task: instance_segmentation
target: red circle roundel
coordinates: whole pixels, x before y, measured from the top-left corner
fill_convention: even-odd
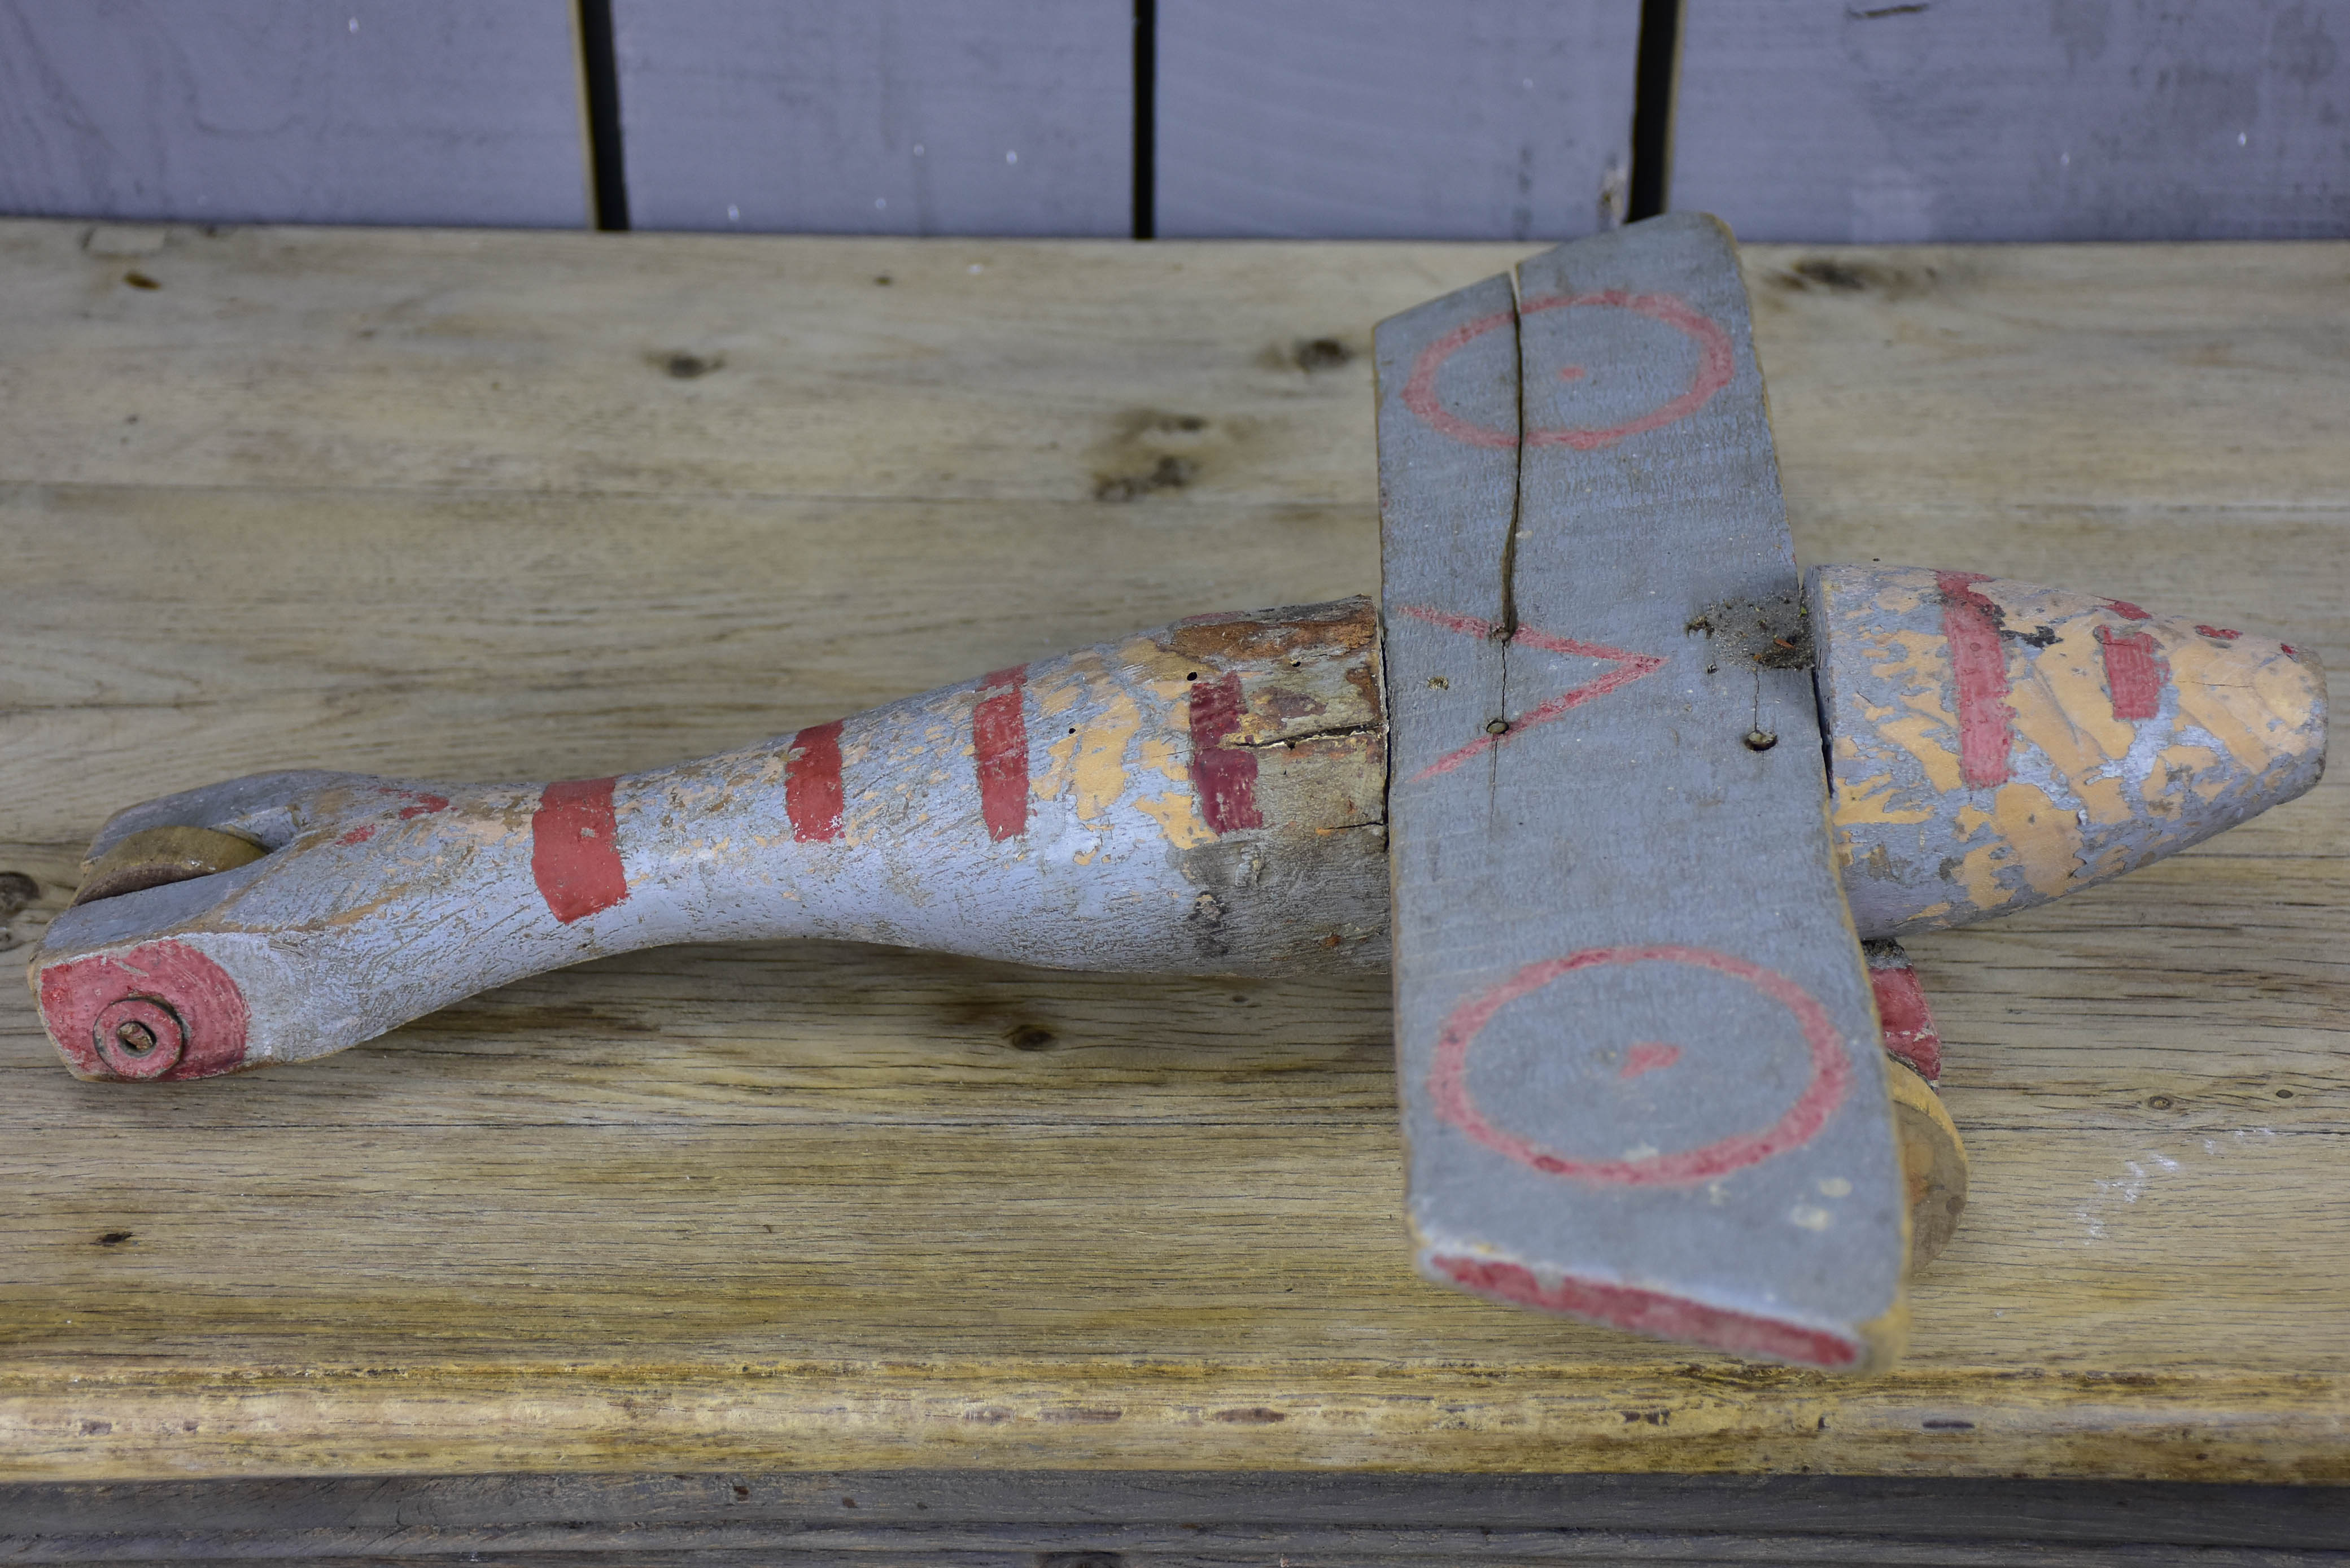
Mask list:
[[[1716,1178],[1799,1147],[1814,1137],[1843,1101],[1850,1086],[1851,1070],[1841,1035],[1823,1006],[1804,989],[1777,973],[1744,960],[1706,949],[1673,943],[1592,949],[1525,965],[1501,983],[1457,1006],[1443,1023],[1429,1085],[1438,1115],[1485,1147],[1544,1173],[1600,1184],[1632,1186],[1685,1185]],[[1605,966],[1654,962],[1683,964],[1706,969],[1749,984],[1792,1012],[1808,1048],[1812,1075],[1793,1106],[1772,1125],[1699,1147],[1640,1158],[1591,1159],[1572,1158],[1490,1122],[1475,1101],[1468,1083],[1468,1062],[1480,1033],[1501,1009],[1571,972]]]

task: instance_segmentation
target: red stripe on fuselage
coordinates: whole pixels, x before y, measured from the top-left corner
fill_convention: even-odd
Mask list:
[[[1003,841],[1022,836],[1026,828],[1029,794],[1028,742],[1023,708],[1025,665],[993,672],[984,679],[972,711],[972,732],[976,775],[983,818],[992,840]]]
[[[2002,784],[2010,778],[2009,754],[2012,743],[2012,716],[2006,701],[2009,686],[1998,608],[1970,586],[1987,578],[1978,573],[1941,572],[1937,582],[1944,597],[1943,632],[1950,649],[1956,690],[1961,778],[1970,787]]]
[[[2158,714],[2165,674],[2154,638],[2142,631],[2117,637],[2102,626],[2095,633],[2101,646],[2113,716],[2117,720],[2135,721],[2155,718]]]
[[[795,840],[802,842],[837,841],[842,835],[843,792],[840,742],[842,721],[836,721],[798,732],[788,745],[785,771],[786,808]]]
[[[567,924],[625,901],[629,890],[618,846],[613,796],[616,779],[558,782],[546,786],[532,822],[534,878],[544,899],[558,921]]]
[[[1259,767],[1254,752],[1244,747],[1226,746],[1225,740],[1240,732],[1243,703],[1239,674],[1234,672],[1191,686],[1188,710],[1191,750],[1190,774],[1202,817],[1215,834],[1264,826],[1253,794]]]

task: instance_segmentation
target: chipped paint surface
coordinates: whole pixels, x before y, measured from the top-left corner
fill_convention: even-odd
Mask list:
[[[1387,962],[1386,745],[1373,607],[1360,598],[1315,607],[1202,618],[924,694],[762,743],[650,773],[552,784],[449,785],[313,772],[260,775],[132,807],[100,832],[94,855],[141,828],[177,824],[240,832],[272,851],[244,867],[82,904],[51,924],[32,971],[62,1055],[84,1076],[124,1077],[85,1036],[126,997],[170,1010],[179,970],[219,977],[224,994],[181,997],[191,1030],[244,1009],[241,1040],[187,1039],[186,1058],[215,1072],[327,1054],[486,988],[587,959],[670,942],[809,936],[867,940],[1070,968],[1243,973]],[[1246,776],[1248,812],[1205,810],[1197,781]],[[1191,732],[1201,688],[1218,692],[1219,733]],[[168,948],[180,969],[128,961]]]
[[[1830,732],[1834,818],[1847,897],[1858,929],[1872,935],[1907,934],[2018,910],[2121,874],[2193,844],[2310,788],[2323,767],[2326,713],[2323,674],[2312,658],[2285,645],[2089,595],[1969,574],[1895,567],[1825,566],[1812,574],[1811,598],[1820,648],[1820,701]],[[1986,738],[2004,734],[2002,754],[1985,755]]]

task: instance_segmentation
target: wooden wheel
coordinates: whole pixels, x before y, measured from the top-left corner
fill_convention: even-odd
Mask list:
[[[1909,1199],[1910,1233],[1908,1271],[1912,1277],[1923,1272],[1943,1250],[1954,1234],[1966,1202],[1969,1167],[1960,1136],[1935,1091],[1914,1069],[1890,1055],[1886,1060],[1887,1078],[1894,1106],[1896,1130]]]

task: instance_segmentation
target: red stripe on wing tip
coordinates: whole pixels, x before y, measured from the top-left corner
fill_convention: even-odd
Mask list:
[[[1696,1344],[1738,1355],[1759,1355],[1832,1370],[1851,1367],[1861,1360],[1861,1346],[1848,1336],[1807,1325],[1720,1307],[1672,1294],[1565,1274],[1547,1285],[1522,1265],[1498,1260],[1439,1254],[1430,1259],[1434,1269],[1466,1290],[1509,1303],[1572,1316],[1664,1339]]]
[[[1000,842],[1023,836],[1026,828],[1029,800],[1028,742],[1024,713],[1024,665],[993,672],[984,679],[972,711],[972,729],[975,770],[983,819],[991,839]]]
[[[568,924],[623,902],[629,894],[618,845],[613,797],[616,779],[609,777],[546,784],[532,821],[534,879],[545,901],[558,921]]]
[[[843,721],[835,721],[797,732],[788,745],[785,770],[785,805],[796,842],[828,842],[841,838],[844,798],[840,743]]]

